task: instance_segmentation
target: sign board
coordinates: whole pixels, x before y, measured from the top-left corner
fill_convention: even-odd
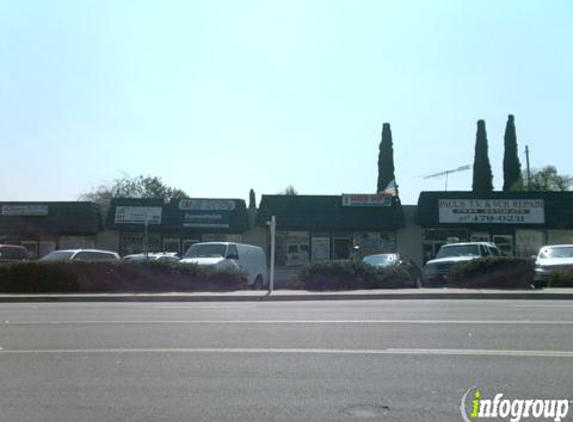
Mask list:
[[[236,205],[234,200],[216,199],[182,199],[179,203],[179,209],[186,211],[211,211],[215,210],[220,211],[230,211],[234,210]]]
[[[183,226],[186,227],[211,228],[230,228],[230,211],[196,211],[194,212],[186,212],[183,219]]]
[[[1,214],[4,216],[48,216],[48,205],[3,205],[1,209]]]
[[[355,206],[359,207],[368,206],[380,207],[392,205],[392,196],[387,194],[342,194],[342,206]]]
[[[144,224],[146,221],[150,224],[161,224],[162,214],[162,208],[160,207],[127,206],[116,206],[115,224]]]
[[[525,199],[443,199],[439,201],[439,223],[477,224],[545,224],[544,200],[536,200]]]

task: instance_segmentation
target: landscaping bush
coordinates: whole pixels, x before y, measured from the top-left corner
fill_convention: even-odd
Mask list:
[[[111,261],[88,262],[84,261],[56,262],[40,262],[17,263],[0,266],[0,293],[81,293],[104,292],[164,292],[231,291],[246,288],[246,278],[244,274],[227,270],[223,271],[207,269],[195,265],[155,262]]]
[[[548,283],[548,287],[571,288],[573,288],[573,269],[567,270],[560,270],[552,272],[549,278]]]
[[[302,267],[298,274],[298,279],[304,289],[309,290],[345,290],[368,289],[397,288],[403,288],[416,287],[415,283],[409,273],[403,269],[396,267],[392,268],[378,269],[361,261],[350,260],[352,261],[327,261],[310,263]]]
[[[451,269],[446,282],[446,287],[471,288],[521,289],[529,289],[534,283],[534,262],[528,259],[505,257],[496,257],[476,260],[455,264]]]

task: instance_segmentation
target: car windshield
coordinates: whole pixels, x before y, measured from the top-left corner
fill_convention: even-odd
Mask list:
[[[372,255],[364,257],[363,260],[367,264],[379,266],[387,266],[394,265],[396,261],[396,255],[392,254],[380,254],[378,255]]]
[[[573,258],[573,246],[568,246],[566,247],[555,247],[545,248],[540,252],[539,257],[543,259],[558,258]]]
[[[453,245],[451,246],[443,246],[438,253],[436,258],[442,258],[462,256],[479,256],[479,249],[478,245]]]
[[[46,255],[39,260],[46,261],[59,261],[70,260],[75,252],[63,251],[55,251]]]
[[[221,257],[225,256],[226,245],[222,244],[195,244],[188,250],[184,257],[187,258],[193,258],[216,257]]]
[[[28,255],[26,250],[22,248],[16,247],[0,247],[0,259],[21,260],[28,259]]]

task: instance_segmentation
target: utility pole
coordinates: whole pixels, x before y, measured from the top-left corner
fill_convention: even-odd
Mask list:
[[[526,162],[527,180],[527,189],[529,192],[530,188],[530,176],[531,178],[530,171],[530,166],[529,153],[529,149],[527,145],[525,146]]]

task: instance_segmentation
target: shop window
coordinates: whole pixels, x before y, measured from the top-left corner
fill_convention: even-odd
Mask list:
[[[55,250],[56,250],[56,242],[54,241],[40,241],[38,245],[38,257],[40,258]]]
[[[529,257],[537,254],[539,250],[545,243],[545,235],[543,231],[537,230],[531,230],[517,229],[515,236],[515,255],[523,257]]]
[[[184,255],[193,244],[201,242],[200,241],[200,239],[184,239],[183,241],[183,245],[182,254]]]
[[[59,243],[59,249],[95,249],[95,239],[91,236],[60,236],[58,243]]]
[[[499,249],[502,253],[504,255],[512,256],[514,252],[513,247],[513,236],[509,235],[493,235],[492,238],[493,242],[497,245]]]
[[[277,233],[276,242],[276,261],[277,265],[296,266],[300,266],[308,263],[310,258],[309,249],[310,237],[308,232],[294,231],[282,231]]]
[[[36,241],[22,241],[21,244],[23,246],[27,249],[30,259],[37,259],[38,257],[38,245]]]
[[[330,237],[328,233],[317,233],[312,235],[312,250],[311,257],[312,261],[321,261],[330,259]]]
[[[145,241],[143,233],[122,233],[120,241],[121,247],[121,256],[145,252]],[[147,237],[147,252],[157,252],[161,251],[161,238],[159,233],[149,233]]]
[[[168,252],[174,252],[178,254],[181,253],[180,249],[181,243],[179,238],[164,238],[163,241],[163,251]]]
[[[390,232],[357,232],[359,233],[354,233],[352,246],[358,246],[359,254],[363,256],[381,253],[391,253],[396,251],[396,237],[394,233]]]
[[[338,260],[349,259],[351,255],[352,243],[350,237],[344,238],[337,237],[339,238],[333,238],[333,259]]]

